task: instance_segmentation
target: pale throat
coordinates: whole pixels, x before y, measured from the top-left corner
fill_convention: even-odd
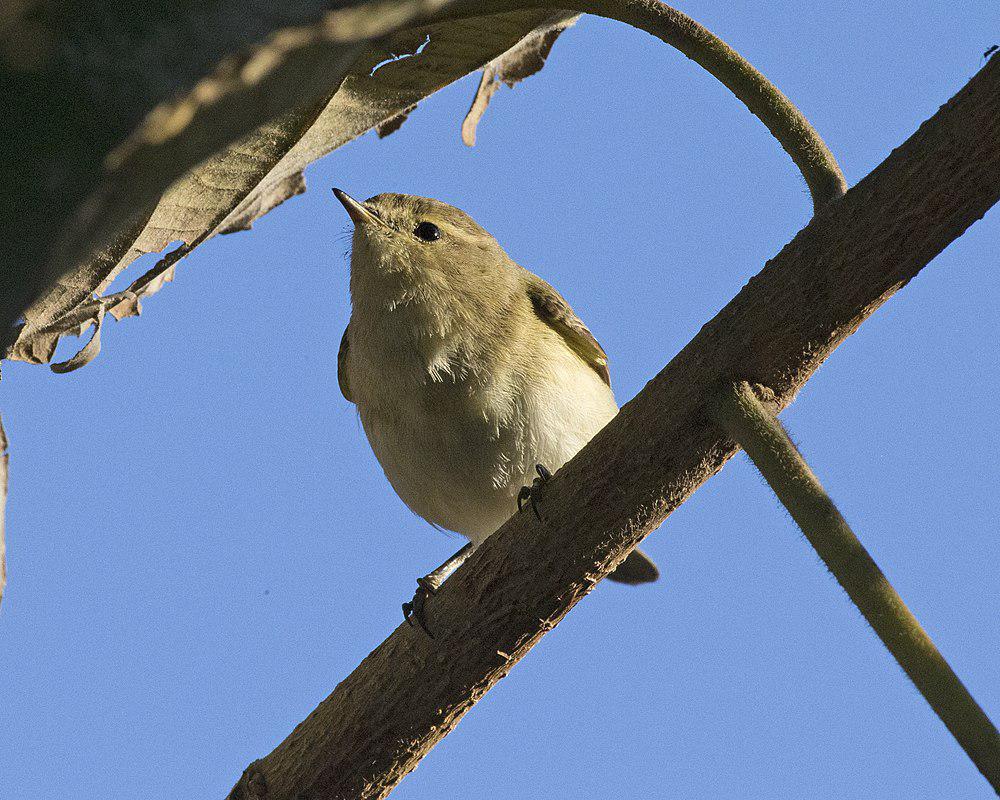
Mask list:
[[[358,346],[372,362],[380,362],[400,377],[406,376],[419,383],[453,382],[467,377],[475,346],[469,335],[473,331],[466,322],[464,310],[454,293],[430,275],[394,265],[393,269],[352,271],[352,325]]]

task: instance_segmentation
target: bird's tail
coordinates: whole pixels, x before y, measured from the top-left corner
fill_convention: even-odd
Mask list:
[[[637,547],[626,558],[608,577],[612,581],[630,585],[642,584],[656,581],[659,577],[659,569],[651,559]]]

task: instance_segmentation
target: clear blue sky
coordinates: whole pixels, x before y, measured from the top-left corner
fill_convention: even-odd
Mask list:
[[[248,762],[269,752],[398,622],[415,580],[461,544],[410,514],[391,492],[336,381],[334,358],[348,314],[345,214],[328,189],[335,184],[360,197],[391,190],[443,198],[471,212],[519,261],[560,287],[610,353],[614,389],[624,403],[809,219],[804,183],[779,147],[735,99],[689,61],[644,34],[589,18],[559,40],[543,73],[494,99],[474,150],[461,145],[457,131],[477,79],[467,79],[425,102],[397,134],[381,142],[370,134],[310,169],[309,192],[274,211],[247,233],[216,239],[181,264],[176,281],[147,303],[144,317],[109,327],[97,362],[66,377],[35,366],[5,365],[0,402],[13,449],[8,531],[10,590],[0,613],[0,796],[27,800],[57,797],[221,798]],[[399,799],[518,797],[986,798],[991,791],[863,622],[744,457],[738,457],[645,543],[664,571],[660,583],[637,589],[603,584],[527,657],[396,790]],[[783,418],[857,532],[989,714],[1000,719],[996,441],[999,216],[994,209],[835,353]],[[736,46],[802,108],[838,156],[851,184],[863,177],[974,74],[987,47],[1000,41],[1000,5],[982,0],[962,3],[686,3],[683,8]]]

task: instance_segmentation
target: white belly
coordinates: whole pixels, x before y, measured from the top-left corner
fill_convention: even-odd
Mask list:
[[[460,533],[479,545],[516,511],[516,497],[521,487],[531,483],[536,463],[555,471],[573,456],[618,412],[612,393],[595,372],[565,347],[549,348],[544,365],[530,381],[517,373],[480,382],[452,375],[390,371],[395,377],[387,382],[384,372],[373,382],[357,368],[350,373],[352,390],[367,437],[390,483],[403,501],[415,512],[433,524]]]

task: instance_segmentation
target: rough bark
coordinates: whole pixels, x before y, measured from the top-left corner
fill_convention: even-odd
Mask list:
[[[772,412],[785,407],[823,361],[872,313],[1000,199],[1000,58],[994,57],[969,84],[865,179],[818,214],[545,488],[539,503],[541,523],[530,514],[516,515],[480,548],[429,603],[428,616],[435,640],[403,624],[363,661],[271,754],[251,765],[232,792],[232,798],[375,798],[384,797],[517,661],[644,538],[736,452],[736,446],[711,421],[710,402],[722,385],[741,379],[771,387],[775,394]]]

